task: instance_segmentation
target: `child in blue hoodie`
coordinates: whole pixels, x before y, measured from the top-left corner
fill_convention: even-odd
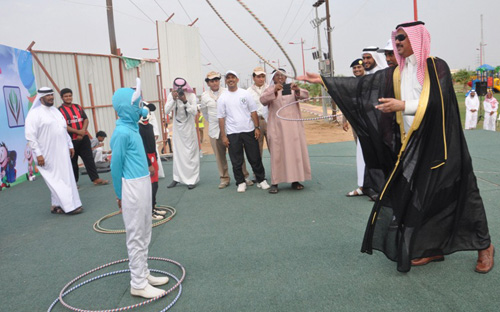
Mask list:
[[[149,243],[151,239],[152,221],[151,209],[152,205],[152,195],[151,184],[146,155],[139,131],[138,122],[141,116],[147,116],[148,109],[141,107],[140,88],[140,81],[137,77],[137,85],[136,90],[129,88],[122,88],[116,91],[112,98],[113,106],[117,113],[119,118],[116,122],[116,126],[110,142],[113,153],[111,161],[111,172],[119,209],[121,209],[126,231],[126,242],[129,260],[129,266],[131,274],[131,295],[147,298],[152,298],[162,295],[166,292],[153,286],[165,285],[168,281],[168,277],[155,277],[150,274],[147,263]]]

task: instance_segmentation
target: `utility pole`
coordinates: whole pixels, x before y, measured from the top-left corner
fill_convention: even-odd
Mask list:
[[[333,77],[334,75],[334,66],[332,49],[331,42],[331,34],[332,30],[330,22],[329,0],[325,0],[326,4],[326,19],[327,23],[328,43],[328,53],[330,65],[330,76]]]
[[[326,17],[320,19],[318,16],[318,7],[325,3],[325,0],[318,0],[312,5],[315,9],[316,17],[311,23],[317,29],[319,60],[319,64],[320,74],[326,76],[330,75],[331,71],[327,70],[326,62],[323,59],[323,52],[321,46],[321,36],[320,29],[321,23],[327,19]],[[321,86],[322,104],[322,108],[323,116],[327,116],[328,114],[327,106],[327,102],[325,98],[327,94],[326,90]]]
[[[108,21],[108,30],[110,42],[110,46],[111,54],[116,55],[117,55],[117,48],[115,32],[114,26],[113,7],[112,0],[106,0],[107,17]]]
[[[480,50],[480,66],[484,64],[485,63],[484,54],[484,47],[485,45],[483,39],[483,16],[481,13],[480,17],[481,25],[481,33]]]

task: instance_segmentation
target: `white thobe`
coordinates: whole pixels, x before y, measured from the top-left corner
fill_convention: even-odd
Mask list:
[[[54,107],[48,107],[44,105],[40,105],[30,110],[26,119],[25,126],[25,136],[33,152],[34,160],[39,156],[43,156],[45,162],[44,166],[37,166],[40,172],[50,190],[52,206],[58,206],[68,213],[82,206],[77,187],[74,175],[69,151],[73,146],[70,136],[68,135],[66,122],[62,114]]]
[[[403,119],[405,132],[407,133],[413,123],[414,117],[418,107],[418,104],[422,90],[422,86],[419,82],[417,78],[417,62],[416,58],[414,54],[413,54],[406,58],[405,59],[405,66],[403,71],[401,75],[401,100],[405,101],[405,108],[403,114]]]
[[[193,93],[185,93],[187,101],[185,105],[181,100],[173,100],[171,92],[167,97],[167,102],[165,106],[165,115],[173,111],[173,180],[188,185],[194,185],[199,182],[199,177],[200,161],[198,139],[195,122],[195,118],[197,111],[196,95]]]
[[[469,94],[466,99],[465,102],[466,110],[465,125],[465,129],[475,129],[477,125],[477,121],[479,105],[480,105],[479,100],[477,95],[473,97],[472,98]],[[475,110],[474,112],[470,111],[474,109]]]
[[[485,99],[483,103],[484,111],[484,118],[483,129],[485,130],[496,131],[496,121],[498,106],[498,102],[496,99],[492,98],[492,100]]]

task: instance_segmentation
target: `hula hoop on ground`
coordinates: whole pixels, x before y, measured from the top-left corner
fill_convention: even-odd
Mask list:
[[[92,228],[97,232],[105,234],[122,234],[127,232],[123,229],[115,230],[107,229],[101,226],[101,222],[112,217],[122,213],[120,211],[116,211],[107,215],[106,215],[95,222]],[[169,212],[170,214],[167,218],[167,215],[164,219],[154,222],[151,227],[156,227],[169,221],[176,215],[176,211],[174,207],[169,206],[165,205],[157,205],[155,208],[159,210],[163,210]]]
[[[335,114],[317,117],[307,118],[296,118],[298,119],[284,117],[279,115],[280,112],[284,109],[293,105],[295,105],[298,103],[304,102],[317,99],[329,98],[331,97],[312,97],[314,98],[309,98],[292,102],[282,107],[277,110],[276,115],[279,118],[283,120],[290,121],[311,121],[325,119],[332,119],[344,115],[341,113],[337,113]]]
[[[99,279],[117,274],[130,272],[130,269],[118,270],[100,275],[87,280],[75,286],[68,290],[67,289],[78,280],[86,276],[104,268],[117,264],[130,261],[127,259],[118,260],[98,267],[80,275],[72,280],[63,287],[59,294],[59,296],[51,305],[46,312],[50,312],[58,302],[70,310],[81,312],[113,312],[129,310],[148,304],[161,298],[172,292],[177,288],[179,288],[179,292],[172,302],[164,309],[160,312],[166,311],[172,307],[178,300],[182,292],[182,283],[186,275],[185,268],[179,263],[171,259],[156,257],[148,257],[148,260],[155,260],[167,262],[174,264],[182,270],[182,277],[179,279],[173,274],[163,271],[154,269],[150,269],[150,271],[167,275],[175,279],[177,283],[163,294],[136,304],[112,309],[100,310],[87,310],[74,307],[66,303],[63,299],[63,297],[84,285]]]

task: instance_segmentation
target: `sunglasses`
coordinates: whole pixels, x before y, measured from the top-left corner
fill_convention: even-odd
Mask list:
[[[407,37],[407,36],[403,34],[398,34],[400,35],[395,36],[395,40],[397,40],[401,42],[405,40]]]

